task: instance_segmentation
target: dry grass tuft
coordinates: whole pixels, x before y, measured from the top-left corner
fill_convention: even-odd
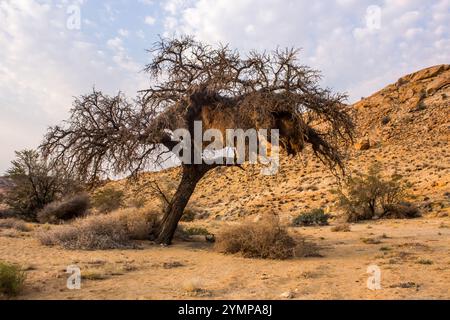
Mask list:
[[[333,227],[332,227],[331,231],[334,232],[351,232],[351,228],[350,224],[346,223],[341,223],[337,225]]]
[[[76,221],[72,224],[58,227],[54,230],[40,233],[39,238],[42,244],[47,245],[59,245],[67,249],[96,250],[119,249],[125,249],[136,248],[133,240],[146,240],[157,222],[157,213],[143,209],[130,209],[119,210],[107,215],[90,216]]]
[[[299,244],[290,236],[286,228],[281,226],[276,219],[269,219],[254,223],[247,222],[241,225],[230,227],[221,233],[218,237],[216,244],[216,249],[220,252],[228,254],[235,254],[240,253],[243,257],[250,258],[272,259],[283,260],[291,258],[298,255],[311,255],[309,252],[304,254],[303,248],[299,248]]]
[[[1,219],[0,222],[0,228],[7,229],[11,229],[23,232],[28,232],[32,231],[32,229],[25,221],[13,218],[9,218],[5,219]]]
[[[26,277],[25,272],[18,266],[6,263],[0,262],[0,299],[2,295],[7,297],[7,298],[16,296],[22,291]]]

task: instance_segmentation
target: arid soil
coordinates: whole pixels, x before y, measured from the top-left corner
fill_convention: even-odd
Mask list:
[[[48,226],[31,225],[33,231],[0,230],[0,260],[21,264],[27,269],[26,289],[19,299],[450,299],[450,65],[443,65],[430,68],[404,77],[394,84],[351,106],[357,123],[357,138],[348,158],[348,172],[363,171],[374,161],[381,162],[386,175],[399,174],[412,184],[410,201],[415,203],[423,214],[422,218],[411,220],[380,220],[351,225],[351,232],[331,232],[332,227],[339,223],[339,212],[331,190],[336,187],[336,178],[307,152],[299,159],[282,158],[279,174],[271,177],[260,176],[258,167],[245,166],[246,171],[235,168],[223,168],[209,174],[200,184],[189,205],[189,209],[196,213],[196,220],[182,225],[190,227],[203,227],[215,234],[229,224],[238,223],[244,219],[256,220],[267,214],[278,216],[283,224],[289,224],[291,220],[305,210],[322,208],[335,217],[328,227],[290,228],[291,233],[318,245],[320,256],[280,261],[249,259],[216,253],[212,245],[201,239],[185,242],[177,241],[173,246],[165,248],[143,242],[140,250],[70,251],[55,247],[43,247],[34,235]],[[80,266],[83,278],[81,290],[68,290],[66,268],[70,265]],[[176,185],[178,170],[172,169],[157,173],[144,174],[145,179],[157,179],[166,188]],[[137,194],[158,206],[157,196],[148,189],[132,189],[123,181],[111,183],[126,191],[130,199]],[[367,289],[367,267],[375,265],[381,269],[381,290],[374,291]]]
[[[312,228],[295,230],[319,245],[322,257],[302,258],[285,261],[272,261],[247,259],[215,253],[209,245],[203,242],[176,243],[173,247],[165,248],[143,244],[143,250],[117,250],[92,252],[80,251],[66,251],[56,248],[43,247],[29,234],[3,231],[0,235],[0,255],[2,259],[23,265],[28,269],[27,287],[20,299],[284,299],[288,298],[299,299],[450,299],[450,218],[423,218],[409,221],[381,221],[352,225],[351,232],[343,233],[330,232],[331,227]],[[65,272],[68,265],[80,266],[83,278],[81,290],[67,290],[66,283],[68,276]],[[381,270],[381,291],[372,291],[367,288],[367,281],[370,275],[366,273],[369,265],[377,265]],[[366,239],[375,239],[372,243]]]

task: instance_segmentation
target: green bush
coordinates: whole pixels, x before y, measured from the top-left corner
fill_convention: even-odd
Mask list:
[[[293,220],[293,226],[299,227],[310,226],[324,226],[328,225],[328,219],[331,217],[325,213],[323,209],[316,209],[309,212],[301,214]]]
[[[205,228],[198,227],[194,227],[192,228],[188,228],[184,230],[185,233],[190,236],[200,235],[201,236],[207,236],[212,234]]]
[[[125,196],[124,192],[113,187],[106,187],[106,188],[99,190],[93,195],[92,199],[94,207],[102,213],[106,213],[114,211],[118,209],[123,206]]]
[[[345,211],[345,215],[348,222],[355,222],[363,220],[370,220],[376,217],[381,218],[413,218],[420,215],[419,210],[412,205],[403,200],[408,196],[406,190],[411,186],[401,181],[402,177],[397,175],[387,178],[383,178],[380,165],[376,164],[371,166],[366,174],[357,172],[355,176],[349,178],[342,187],[333,191],[337,195],[338,205]]]
[[[61,222],[71,220],[85,215],[90,205],[90,200],[88,194],[80,194],[60,201],[56,201],[48,205],[37,214],[37,220],[41,223],[46,223],[57,224]]]
[[[0,295],[4,295],[10,297],[16,296],[22,291],[23,287],[26,277],[25,273],[20,267],[6,263],[0,262]]]
[[[12,187],[6,193],[3,200],[15,215],[28,220],[36,221],[36,214],[48,204],[64,196],[80,190],[80,184],[62,168],[54,165],[49,165],[41,156],[37,151],[31,150],[16,152],[16,159],[12,161],[12,166],[7,172],[6,176],[11,182]]]

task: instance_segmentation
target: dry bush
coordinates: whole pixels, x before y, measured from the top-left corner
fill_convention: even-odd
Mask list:
[[[287,229],[281,226],[278,221],[274,220],[265,220],[255,223],[248,223],[237,226],[230,227],[221,233],[218,237],[216,244],[216,249],[220,252],[228,254],[234,254],[241,253],[244,257],[249,258],[276,259],[283,260],[291,258],[295,256],[296,242],[288,233]]]
[[[89,208],[90,204],[90,200],[88,194],[81,194],[75,196],[58,201],[49,204],[37,214],[37,220],[41,223],[45,223],[56,224],[84,216],[87,212]]]
[[[39,234],[39,238],[42,244],[47,245],[59,245],[67,249],[95,250],[122,249],[137,248],[132,240],[146,240],[157,223],[157,215],[155,212],[143,209],[133,209],[129,208],[116,211],[107,215],[90,216],[76,221],[72,225],[61,226],[56,229]]]
[[[13,218],[8,218],[6,219],[0,219],[0,228],[7,229],[12,229],[24,232],[28,232],[32,230],[31,228],[25,221]]]
[[[18,266],[0,262],[0,299],[2,295],[7,297],[11,297],[16,296],[20,293],[23,288],[24,283],[26,278],[25,272]]]
[[[385,211],[382,217],[384,218],[397,219],[408,219],[417,218],[421,216],[420,210],[413,204],[406,202],[399,202],[401,203],[386,205],[384,208]]]

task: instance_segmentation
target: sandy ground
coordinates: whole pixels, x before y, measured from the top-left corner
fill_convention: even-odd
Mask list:
[[[41,246],[32,234],[8,230],[0,230],[0,260],[21,264],[27,269],[26,287],[19,299],[218,299],[284,299],[287,293],[294,299],[450,299],[450,217],[429,219],[381,221],[352,225],[351,232],[343,233],[332,232],[331,227],[303,228],[292,230],[293,234],[302,234],[310,241],[320,245],[322,257],[302,258],[286,261],[274,261],[247,259],[236,256],[228,256],[216,253],[211,245],[203,242],[176,243],[173,247],[164,248],[145,243],[142,250],[80,251],[67,251],[56,247],[52,248]],[[65,287],[68,276],[65,272],[69,265],[80,266],[83,278],[81,290],[70,290]],[[367,268],[371,265],[377,265],[381,270],[381,291],[372,291],[367,288]],[[375,244],[369,244],[368,239],[375,239]]]

